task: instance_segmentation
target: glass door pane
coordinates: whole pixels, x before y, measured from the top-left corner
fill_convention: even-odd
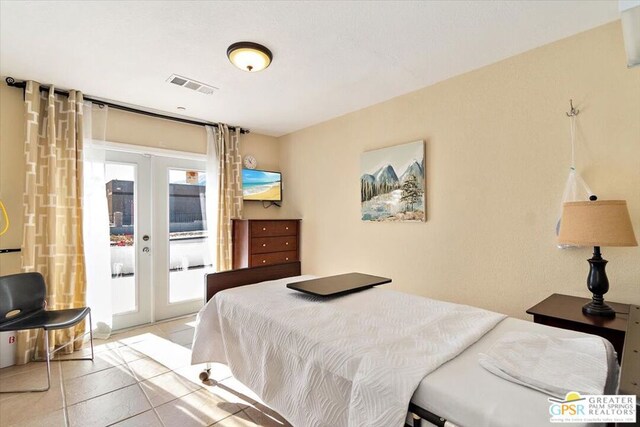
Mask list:
[[[205,161],[156,157],[153,160],[153,173],[154,233],[158,244],[153,258],[155,318],[160,320],[196,312],[204,305],[204,275],[211,270],[211,254],[206,225],[205,198],[206,186]]]
[[[110,239],[111,292],[112,321],[114,330],[130,327],[151,322],[151,261],[149,241],[150,223],[150,173],[149,158],[139,154],[107,151],[105,167],[105,186],[109,219]]]
[[[169,183],[168,187],[169,209],[169,303],[173,304],[186,301],[201,300],[203,296],[203,287],[202,278],[206,269],[212,266],[208,248],[208,236],[204,220],[206,219],[205,206],[206,175],[204,171],[193,170],[169,169]]]
[[[114,315],[137,311],[137,287],[135,273],[136,264],[135,259],[135,242],[134,237],[135,213],[135,188],[136,164],[108,163],[105,166],[106,188],[110,227],[110,245],[111,267],[112,311]]]

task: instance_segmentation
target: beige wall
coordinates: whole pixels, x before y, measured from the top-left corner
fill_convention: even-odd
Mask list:
[[[22,91],[8,87],[3,82],[0,86],[0,199],[6,207],[10,222],[10,227],[6,234],[0,236],[0,248],[20,248],[22,241],[22,201],[25,175],[23,151],[24,137],[23,98]],[[0,254],[0,275],[4,275],[19,272],[21,262],[20,253]]]
[[[191,125],[173,121],[161,119],[111,108],[107,115],[107,126],[105,140],[112,142],[130,144],[140,146],[160,148],[197,153],[206,153],[206,133],[203,126]]]
[[[11,223],[9,231],[0,238],[0,248],[20,247],[22,236],[22,195],[25,175],[23,154],[24,134],[23,99],[21,90],[0,84],[0,198],[7,208]],[[206,153],[206,134],[203,127],[174,122],[111,109],[108,115],[106,137],[107,141],[197,153]],[[250,153],[256,157],[260,168],[279,170],[279,143],[273,137],[250,133],[241,136],[241,151],[243,155]],[[20,271],[20,254],[0,254],[0,275],[15,273]],[[275,215],[274,208],[265,211],[260,203],[248,202],[245,206],[244,216],[248,218],[260,218]]]
[[[282,167],[287,181],[285,214],[302,217],[302,257],[304,273],[325,274],[358,271],[391,277],[396,289],[440,299],[476,305],[526,319],[525,310],[553,292],[589,296],[585,285],[590,249],[557,250],[554,231],[570,160],[568,109],[569,97],[579,106],[579,167],[592,189],[601,199],[627,199],[636,232],[640,236],[640,69],[626,69],[620,25],[615,22],[394,99],[282,137]],[[365,223],[360,220],[359,185],[359,161],[361,152],[421,139],[426,141],[426,165],[428,217],[427,223]],[[603,248],[611,285],[610,300],[640,304],[640,248]]]
[[[241,151],[243,155],[252,154],[256,159],[258,164],[257,168],[267,170],[280,171],[280,145],[276,138],[264,135],[251,133],[241,137]],[[267,209],[263,207],[262,203],[253,201],[244,201],[244,207],[243,218],[250,218],[258,219],[267,218],[274,218],[280,215],[281,208],[273,206]]]

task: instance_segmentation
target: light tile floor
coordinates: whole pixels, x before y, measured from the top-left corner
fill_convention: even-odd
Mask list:
[[[0,426],[93,427],[109,426],[128,427],[186,427],[197,426],[240,427],[261,426],[276,427],[290,426],[284,419],[261,402],[258,397],[236,380],[225,365],[212,364],[211,378],[206,385],[197,378],[204,365],[190,366],[190,350],[193,336],[195,315],[171,321],[138,328],[114,335],[110,340],[95,340],[95,361],[52,362],[52,388],[45,393],[0,394]],[[45,364],[37,363],[0,369],[0,390],[45,386]],[[87,354],[91,351],[86,348],[79,352]]]

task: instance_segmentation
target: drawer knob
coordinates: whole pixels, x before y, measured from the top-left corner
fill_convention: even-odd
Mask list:
[[[262,263],[266,263],[266,260],[262,260]]]
[[[266,243],[263,243],[262,246],[265,247],[266,247]]]
[[[288,261],[289,259],[290,258],[286,257],[285,260]]]
[[[288,226],[284,228],[287,230],[290,228]]]
[[[262,230],[265,231],[266,231],[266,227],[263,227]]]
[[[289,245],[289,242],[286,242],[285,245]]]

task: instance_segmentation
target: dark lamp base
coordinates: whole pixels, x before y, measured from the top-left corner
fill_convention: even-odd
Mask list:
[[[609,289],[609,283],[606,275],[605,268],[607,261],[602,258],[599,246],[595,246],[592,258],[588,260],[590,266],[590,270],[587,281],[587,286],[592,295],[592,301],[585,305],[582,309],[583,313],[587,315],[605,317],[611,318],[615,317],[615,311],[604,302],[604,295]]]
[[[603,302],[598,303],[591,301],[582,307],[582,312],[587,315],[604,317],[613,318],[615,317],[615,311],[609,306]]]

